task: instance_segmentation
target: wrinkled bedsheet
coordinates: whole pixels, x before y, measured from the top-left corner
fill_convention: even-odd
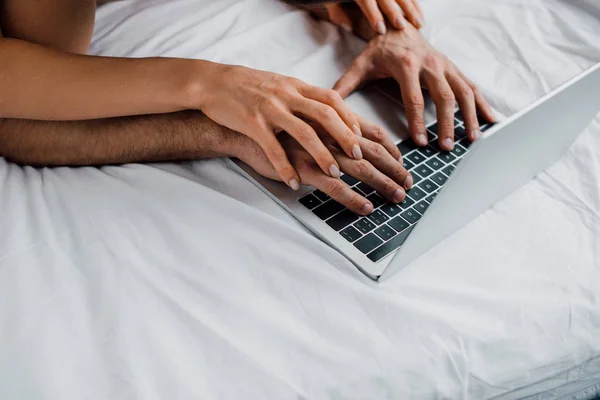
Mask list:
[[[467,399],[536,397],[544,391],[548,399],[595,393],[600,379],[600,119],[596,119],[558,163],[384,283],[376,284],[361,275],[345,258],[321,242],[222,160],[165,164],[43,169],[17,166],[0,159],[0,399]],[[297,77],[330,88],[352,59],[354,50],[337,29],[275,0],[125,0],[99,9],[91,53],[102,55],[140,57],[157,55],[200,58],[261,68]],[[600,3],[594,0],[421,0],[426,14],[425,36],[480,85],[494,107],[509,116],[600,59]]]

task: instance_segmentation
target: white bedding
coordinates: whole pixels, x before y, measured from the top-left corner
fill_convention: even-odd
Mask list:
[[[416,261],[388,282],[376,285],[361,275],[345,258],[315,238],[222,160],[170,164],[44,169],[23,168],[0,159],[0,399],[297,399],[520,398],[545,392],[548,399],[595,392],[600,379],[600,125],[598,118],[559,163]],[[92,48],[94,54],[137,57],[154,55],[195,57],[271,70],[299,77],[312,83],[330,87],[353,57],[336,29],[278,2],[265,0],[133,0],[109,4],[99,10]],[[496,0],[422,0],[427,17],[426,36],[480,85],[494,106],[505,114],[513,113],[600,59],[600,4],[594,0]]]

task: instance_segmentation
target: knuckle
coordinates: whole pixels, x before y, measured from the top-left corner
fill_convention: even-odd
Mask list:
[[[408,96],[408,106],[412,108],[417,110],[424,109],[425,103],[424,105],[424,100],[422,96],[418,94],[412,94]]]
[[[300,127],[296,130],[297,140],[301,142],[307,142],[312,141],[312,140],[316,134],[315,134],[314,130],[307,125],[305,125]]]
[[[344,189],[344,185],[341,180],[335,179],[330,179],[326,185],[326,190],[327,188],[328,194],[332,197],[338,197],[342,193]]]
[[[356,165],[355,167],[358,175],[363,179],[368,179],[372,178],[373,174],[371,166],[371,164],[367,161],[363,159],[363,160],[356,161]]]
[[[378,126],[375,126],[371,135],[371,139],[377,142],[381,142],[385,139],[386,135],[385,131],[382,126],[376,125]]]
[[[450,90],[442,90],[439,95],[440,101],[444,103],[445,104],[454,104],[456,99],[454,93]]]
[[[333,90],[327,90],[324,94],[324,98],[327,102],[329,104],[333,105],[338,104],[342,102],[342,99],[338,92],[337,92]]]
[[[397,56],[397,61],[398,61],[407,68],[410,69],[414,69],[417,67],[418,61],[417,56],[414,52],[410,51],[407,51]]]
[[[330,106],[323,104],[323,105],[319,107],[318,112],[319,118],[323,121],[327,121],[325,122],[331,121],[335,118],[334,117],[335,112]]]
[[[373,154],[376,158],[380,158],[383,157],[386,152],[386,150],[382,145],[377,143],[373,143],[372,150]]]

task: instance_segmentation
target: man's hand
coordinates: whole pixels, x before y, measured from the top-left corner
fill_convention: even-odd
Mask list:
[[[363,160],[357,160],[347,156],[344,152],[334,145],[332,139],[327,140],[324,135],[325,142],[339,164],[343,172],[369,185],[390,201],[397,203],[404,201],[406,190],[412,188],[413,178],[403,167],[400,152],[383,129],[361,118],[360,120],[363,136],[360,140],[364,156]],[[369,215],[374,209],[373,203],[354,191],[340,179],[336,179],[324,173],[311,155],[291,137],[282,135],[281,142],[288,155],[290,161],[298,173],[302,183],[314,186],[327,194],[337,201],[356,213],[362,215]],[[262,175],[271,179],[280,180],[279,176],[259,146],[247,144],[242,152],[238,157]]]
[[[374,37],[334,87],[342,97],[346,97],[361,84],[369,80],[393,77],[400,84],[411,135],[416,144],[423,146],[427,144],[427,138],[424,117],[424,99],[421,87],[426,88],[437,106],[438,130],[441,148],[448,151],[454,148],[454,111],[456,102],[458,102],[468,133],[468,138],[473,141],[480,137],[477,110],[490,122],[494,122],[495,119],[490,107],[476,86],[458,70],[454,64],[430,45],[413,26],[408,26],[402,31],[389,31],[386,35]]]

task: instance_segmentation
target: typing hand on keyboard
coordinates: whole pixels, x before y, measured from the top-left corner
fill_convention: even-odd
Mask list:
[[[480,132],[477,111],[483,116],[485,121],[494,122],[494,116],[490,107],[475,85],[462,74],[454,64],[431,46],[412,25],[407,25],[403,31],[389,30],[386,35],[380,35],[371,40],[367,46],[333,88],[344,97],[366,81],[374,79],[393,78],[399,84],[412,138],[418,146],[427,146],[428,142],[424,117],[424,101],[422,87],[427,89],[436,106],[438,123],[435,134],[439,135],[439,147],[445,151],[452,151],[454,147],[454,112],[457,101],[460,107],[468,140],[472,141],[478,139]]]
[[[402,159],[400,152],[383,129],[363,119],[359,119],[363,136],[359,140],[364,157],[361,161],[351,158],[334,145],[333,140],[322,134],[322,139],[338,162],[344,175],[341,179],[334,178],[323,173],[310,154],[291,137],[285,134],[281,136],[281,143],[287,154],[290,161],[298,173],[302,184],[315,186],[323,194],[335,200],[331,205],[341,208],[333,213],[339,212],[345,207],[354,212],[361,215],[370,215],[376,207],[386,202],[379,194],[391,202],[397,204],[405,200],[406,190],[412,187],[413,179],[403,166]],[[265,177],[276,180],[280,180],[275,170],[259,147],[243,152],[239,158]],[[353,190],[352,186],[360,181],[363,186],[361,190]]]

